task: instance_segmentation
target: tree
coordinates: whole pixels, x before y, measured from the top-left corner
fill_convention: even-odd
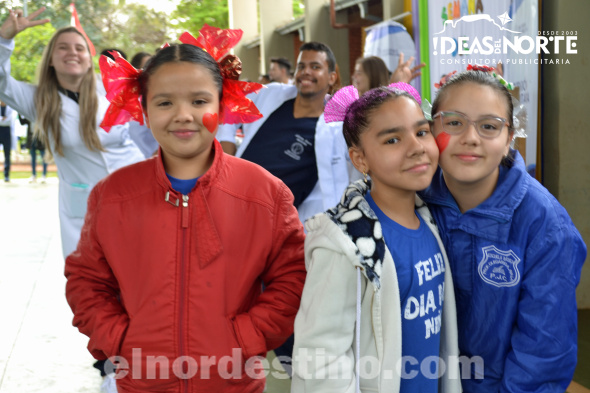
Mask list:
[[[40,64],[44,48],[56,29],[50,24],[45,24],[34,28],[26,29],[15,37],[15,47],[11,59],[11,74],[15,79],[31,83],[35,83],[36,69],[38,64]]]
[[[154,11],[141,4],[126,4],[122,3],[109,16],[102,21],[101,49],[114,47],[119,48],[125,51],[129,57],[140,51],[152,53],[170,39],[168,24],[168,16],[163,13]]]
[[[36,65],[40,63],[42,52],[56,29],[70,25],[71,21],[70,3],[74,1],[81,24],[99,54],[105,48],[118,48],[126,52],[129,57],[140,51],[153,53],[163,44],[176,38],[176,30],[171,30],[169,18],[166,14],[154,10],[144,4],[128,3],[123,0],[27,0],[28,10],[32,12],[45,5],[46,9],[38,18],[48,18],[52,21],[45,25],[27,29],[16,37],[16,46],[12,61],[12,73],[15,78],[30,82],[34,81]],[[227,0],[206,0],[195,3],[184,0],[179,11],[174,14],[182,15],[190,22],[180,27],[195,33],[199,30],[203,22],[227,28],[228,22]],[[4,21],[8,15],[8,9],[21,7],[22,2],[0,0],[0,23]],[[204,21],[196,28],[192,25],[198,20]],[[96,67],[98,64],[98,55],[94,59]]]
[[[30,13],[44,6],[47,8],[38,18],[49,18],[53,26],[57,29],[71,25],[71,12],[70,3],[74,3],[78,12],[82,26],[90,39],[95,45],[101,40],[102,22],[107,16],[112,14],[115,6],[111,0],[27,0],[27,7]],[[8,11],[3,9],[2,21],[6,16]],[[18,3],[14,1],[4,3]],[[23,8],[19,3],[19,8]]]
[[[302,16],[304,16],[305,12],[305,6],[303,0],[293,0],[293,18],[296,19]]]
[[[176,10],[172,14],[173,23],[177,22],[177,27],[181,32],[186,30],[195,36],[205,23],[211,26],[225,29],[229,28],[229,12],[227,0],[181,0]]]

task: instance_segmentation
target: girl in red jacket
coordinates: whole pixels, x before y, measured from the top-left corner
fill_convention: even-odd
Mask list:
[[[263,392],[265,371],[260,364],[267,351],[279,346],[292,332],[305,277],[303,258],[304,234],[289,189],[279,180],[255,164],[224,154],[215,137],[218,123],[255,121],[261,115],[245,94],[258,89],[260,85],[236,81],[240,70],[239,59],[229,55],[217,63],[240,38],[241,31],[222,31],[206,26],[198,40],[186,34],[180,38],[186,44],[169,46],[159,51],[149,62],[143,72],[137,71],[122,59],[111,60],[101,59],[101,68],[111,104],[104,126],[134,118],[140,122],[145,118],[160,146],[159,154],[153,158],[117,171],[98,184],[89,196],[88,209],[78,248],[66,260],[66,296],[74,314],[73,324],[90,338],[88,348],[97,359],[111,358],[117,366],[117,385],[119,392],[161,391],[172,392]]]

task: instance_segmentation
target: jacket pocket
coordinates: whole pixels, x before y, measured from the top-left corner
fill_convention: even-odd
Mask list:
[[[230,318],[227,318],[228,333],[230,346],[230,352],[234,350],[235,349],[239,349],[242,359],[245,359],[245,355],[244,350],[240,344],[239,339],[238,341],[237,333],[235,325],[235,320]]]
[[[235,323],[235,319],[228,318],[229,338],[233,360],[235,361],[234,367],[239,364],[239,370],[233,370],[228,373],[228,370],[223,370],[219,369],[220,376],[230,384],[237,384],[246,386],[256,382],[252,380],[260,379],[264,379],[264,377],[260,378],[256,373],[251,370],[248,373],[248,365],[252,366],[248,360],[249,359],[246,354],[243,347],[240,344],[237,334]],[[240,361],[238,361],[237,357],[241,357]]]
[[[65,183],[63,187],[64,197],[64,207],[68,217],[79,218],[84,218],[87,210],[87,201],[92,188],[89,184],[73,183],[74,184]]]

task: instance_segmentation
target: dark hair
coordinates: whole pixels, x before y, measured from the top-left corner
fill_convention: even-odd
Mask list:
[[[271,63],[275,63],[277,64],[283,69],[287,70],[287,72],[290,72],[291,67],[291,63],[287,58],[281,57],[271,57],[270,60]]]
[[[382,86],[370,90],[365,93],[357,100],[351,104],[346,113],[343,123],[343,134],[348,147],[360,146],[360,136],[369,125],[373,112],[387,102],[402,97],[407,97],[420,106],[416,100],[407,92]]]
[[[142,105],[145,110],[147,103],[148,83],[150,78],[157,70],[161,66],[168,63],[174,63],[187,62],[201,65],[205,67],[211,74],[215,83],[218,87],[220,103],[222,98],[223,78],[219,67],[217,63],[210,54],[198,47],[188,44],[180,44],[178,45],[171,45],[158,51],[150,60],[141,74],[140,79]]]
[[[119,49],[115,48],[109,48],[102,50],[102,52],[100,54],[108,57],[112,59],[112,60],[116,60],[114,58],[109,52],[113,51],[117,51],[125,60],[127,60],[127,56],[125,52]]]
[[[132,58],[130,62],[130,63],[134,68],[139,69],[142,62],[144,58],[153,56],[149,53],[145,52],[137,52]]]
[[[259,76],[259,80],[258,78],[259,83],[266,84],[271,82],[269,74],[262,74],[260,75]]]
[[[440,88],[432,106],[432,115],[436,114],[441,104],[445,99],[448,94],[449,89],[454,86],[459,86],[466,83],[473,83],[484,86],[488,86],[497,91],[500,96],[504,97],[507,107],[507,120],[509,124],[509,132],[513,130],[513,107],[512,96],[508,90],[495,78],[487,73],[480,71],[464,71],[454,75]]]
[[[328,66],[329,72],[335,72],[336,60],[334,54],[330,48],[326,45],[322,43],[318,42],[307,42],[302,45],[299,50],[300,52],[305,51],[309,51],[324,52],[326,55]]]
[[[360,58],[355,63],[360,64],[363,70],[367,74],[369,81],[369,89],[375,88],[381,86],[387,86],[389,83],[389,71],[384,61],[380,58],[376,56],[372,56],[368,57]]]

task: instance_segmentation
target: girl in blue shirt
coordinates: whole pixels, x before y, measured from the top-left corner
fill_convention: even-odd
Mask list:
[[[394,88],[382,87],[370,90],[359,98],[355,87],[346,87],[338,91],[326,107],[326,117],[343,122],[344,134],[352,163],[366,178],[348,185],[339,205],[306,221],[305,255],[307,275],[299,311],[296,317],[292,393],[307,392],[460,392],[460,381],[455,373],[458,352],[455,307],[451,277],[442,243],[428,210],[415,194],[429,185],[438,163],[438,149],[428,123],[415,97],[420,97],[410,85],[399,83]]]

